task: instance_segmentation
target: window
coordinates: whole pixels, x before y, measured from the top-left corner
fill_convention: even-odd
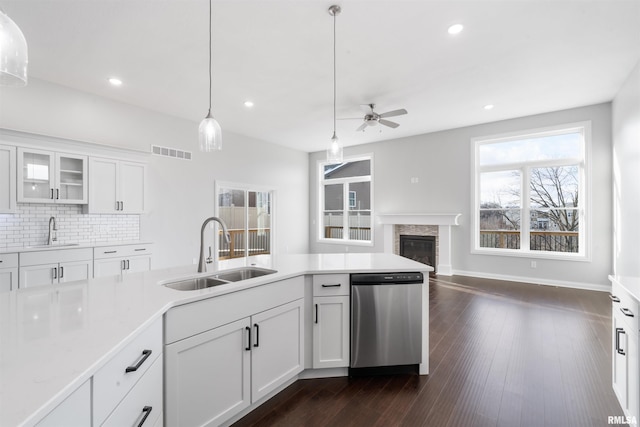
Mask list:
[[[589,123],[579,123],[560,127],[534,131],[524,134],[496,137],[477,138],[472,141],[475,154],[474,203],[475,210],[473,232],[474,251],[482,253],[493,253],[560,258],[586,258],[587,227],[586,222],[587,190],[586,171]]]
[[[218,256],[220,260],[244,257],[255,255],[270,254],[271,250],[273,233],[272,218],[273,191],[240,184],[216,183],[217,214],[227,225],[230,235],[230,243],[225,242],[220,228],[218,239]]]
[[[320,228],[319,232],[320,240],[327,242],[372,244],[372,156],[366,157],[356,158],[337,164],[320,163]]]

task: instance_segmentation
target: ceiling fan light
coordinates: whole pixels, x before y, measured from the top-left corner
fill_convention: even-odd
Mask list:
[[[0,8],[0,86],[8,86],[19,87],[27,85],[27,74],[28,50],[26,40],[20,29],[10,17]]]
[[[210,110],[209,113],[202,121],[199,126],[199,147],[201,151],[206,152],[218,151],[222,149],[222,141],[221,128],[218,122],[212,117]]]
[[[329,147],[327,150],[327,162],[332,163],[343,163],[343,147],[335,132],[334,133],[329,143]]]

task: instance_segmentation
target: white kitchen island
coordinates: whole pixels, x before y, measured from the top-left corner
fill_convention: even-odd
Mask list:
[[[173,307],[243,291],[280,281],[317,274],[341,274],[371,272],[400,272],[421,271],[427,279],[431,267],[395,255],[379,254],[310,254],[257,257],[248,262],[278,271],[274,274],[206,289],[191,291],[178,291],[161,285],[166,282],[197,275],[195,265],[114,277],[13,291],[0,294],[0,426],[35,425],[61,403],[74,397],[77,390],[89,389],[88,384],[102,374],[107,371],[114,356],[126,351],[133,341],[144,339],[148,331],[158,329],[165,313]],[[428,285],[423,285],[423,362],[420,373],[428,373]]]

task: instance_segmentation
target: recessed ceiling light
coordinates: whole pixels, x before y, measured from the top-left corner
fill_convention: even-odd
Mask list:
[[[109,83],[114,86],[121,86],[123,82],[119,79],[114,77],[108,79]]]
[[[486,110],[490,110],[494,108],[494,105],[492,104],[488,104],[483,107]]]
[[[254,106],[254,103],[253,102],[248,100],[244,102],[244,106],[250,108]]]
[[[455,25],[451,25],[448,29],[448,33],[452,35],[459,34],[464,28],[465,27],[461,24],[453,24]]]

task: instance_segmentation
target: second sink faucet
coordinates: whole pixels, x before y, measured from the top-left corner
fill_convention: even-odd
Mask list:
[[[225,223],[221,218],[215,217],[211,217],[206,219],[202,225],[201,230],[200,249],[198,269],[197,271],[200,273],[205,271],[204,239],[204,234],[207,226],[211,221],[215,221],[219,223],[222,227],[226,243],[230,243],[230,235],[228,231],[227,227]]]
[[[51,216],[49,220],[49,230],[48,234],[47,245],[51,245],[54,244],[52,243],[57,241],[57,227],[56,220],[54,216]]]

